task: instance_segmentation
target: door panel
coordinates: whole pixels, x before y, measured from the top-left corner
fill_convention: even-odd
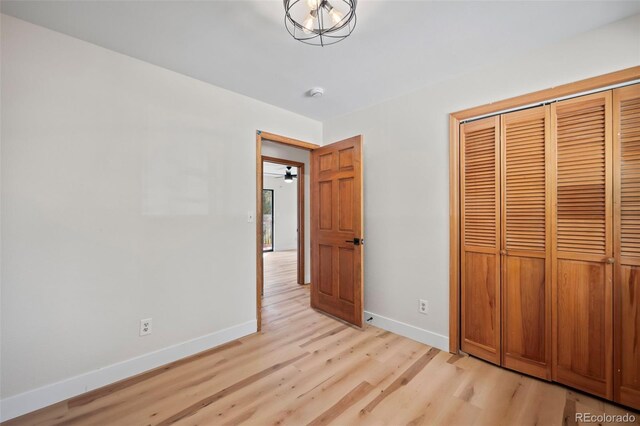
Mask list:
[[[499,313],[495,305],[499,297],[496,283],[499,279],[499,258],[496,254],[476,253],[470,251],[466,253],[464,265],[465,285],[463,293],[463,320],[464,338],[462,348],[466,352],[495,363],[499,363],[500,355],[497,345],[499,338]]]
[[[616,265],[614,289],[615,301],[615,310],[614,379],[615,384],[614,397],[616,401],[640,409],[640,85],[635,85],[614,90],[613,94],[614,150],[614,181],[615,195],[614,222]]]
[[[312,307],[360,327],[363,323],[363,272],[363,248],[360,243],[356,244],[353,239],[362,239],[363,210],[362,205],[362,138],[358,136],[313,150],[311,154],[311,245],[312,267],[311,302]]]
[[[549,105],[503,115],[501,132],[502,148],[502,207],[504,220],[502,224],[502,331],[503,365],[542,378],[551,379],[551,276],[550,272],[551,252],[551,207],[550,203],[548,165],[551,158],[549,148],[550,142]]]
[[[319,282],[318,291],[328,296],[333,296],[333,265],[332,246],[328,245],[318,244],[318,250],[319,254],[318,265],[319,275],[318,280],[314,280],[314,282]]]
[[[547,314],[547,308],[550,307],[546,295],[546,271],[544,258],[526,257],[510,256],[505,256],[505,269],[506,273],[503,278],[503,366],[544,378],[550,378],[550,345],[547,327],[550,323],[550,318]]]
[[[499,252],[500,212],[499,117],[491,117],[461,125],[461,211],[462,237],[461,262],[462,267],[461,282],[461,346],[463,351],[497,364],[500,363],[500,259]]]
[[[557,320],[558,326],[557,381],[603,396],[606,396],[608,378],[611,365],[608,361],[609,350],[605,344],[610,334],[609,328],[611,324],[606,317],[607,313],[602,304],[607,298],[607,289],[604,283],[610,267],[600,263],[559,259],[558,264],[558,274],[557,293],[558,307]]]
[[[554,237],[553,310],[553,379],[563,383],[608,398],[612,398],[612,347],[613,343],[612,302],[612,190],[611,92],[604,92],[552,104],[552,130],[556,152],[555,160],[554,223]]]
[[[619,290],[618,324],[616,329],[620,332],[617,353],[617,365],[618,377],[616,389],[616,401],[640,409],[640,266],[622,266],[620,273]]]

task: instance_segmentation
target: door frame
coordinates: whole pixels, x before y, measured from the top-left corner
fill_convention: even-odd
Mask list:
[[[454,112],[449,115],[449,261],[449,352],[458,353],[460,349],[460,266],[460,229],[461,224],[460,207],[460,161],[459,130],[461,121],[527,106],[555,99],[573,95],[635,80],[640,79],[640,65],[630,68],[558,86],[476,107]]]
[[[262,250],[262,236],[263,238],[262,213],[263,166],[262,145],[262,141],[268,141],[306,150],[311,151],[321,146],[319,145],[275,134],[257,130],[256,133],[256,213],[255,217],[256,227],[256,309],[257,329],[258,333],[262,328],[261,314],[262,302],[262,290],[264,282],[264,270]],[[302,187],[303,198],[304,196],[304,185],[300,185],[300,177],[304,174],[299,172],[298,182],[299,186],[298,188]],[[303,228],[302,237],[298,240],[299,245],[301,238],[304,242],[304,215],[301,224]],[[294,165],[295,162],[288,160],[282,160],[288,165]],[[300,195],[297,200],[300,202]],[[303,208],[304,210],[304,203],[302,203]]]

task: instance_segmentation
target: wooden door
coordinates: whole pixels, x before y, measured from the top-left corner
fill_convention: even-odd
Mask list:
[[[615,340],[614,347],[614,399],[620,403],[640,409],[640,83],[632,86],[613,90],[614,180],[614,232],[615,236],[614,327]]]
[[[547,195],[550,188],[547,164],[550,160],[550,142],[549,105],[502,115],[501,131],[502,151],[502,313],[502,362],[503,366],[545,379],[551,379],[551,197]]]
[[[463,351],[499,365],[501,356],[500,343],[500,238],[500,161],[499,116],[460,125],[461,145],[461,266],[461,347]]]
[[[311,306],[315,309],[322,311],[359,327],[363,326],[363,233],[362,136],[358,136],[318,148],[311,152],[311,252],[312,262]]]
[[[553,265],[553,378],[559,382],[607,398],[612,398],[612,349],[613,345],[612,302],[613,243],[612,234],[612,171],[611,92],[605,92],[559,102],[552,105],[552,135],[555,140],[556,155],[553,234],[555,255]]]

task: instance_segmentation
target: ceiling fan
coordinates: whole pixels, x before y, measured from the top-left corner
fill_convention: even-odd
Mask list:
[[[296,175],[292,174],[291,169],[292,168],[291,166],[287,166],[286,169],[287,169],[284,176],[284,181],[288,183],[294,182],[293,181],[293,179],[298,177],[297,173]]]

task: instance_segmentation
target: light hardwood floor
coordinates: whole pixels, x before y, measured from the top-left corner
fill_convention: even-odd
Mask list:
[[[380,425],[573,425],[576,412],[624,414],[627,410],[557,385],[520,375],[470,357],[452,355],[371,326],[357,330],[316,312],[309,307],[309,287],[296,285],[295,252],[267,253],[265,260],[264,330],[260,333],[252,335],[116,385],[91,392],[6,423],[12,425],[236,425],[323,425]]]

